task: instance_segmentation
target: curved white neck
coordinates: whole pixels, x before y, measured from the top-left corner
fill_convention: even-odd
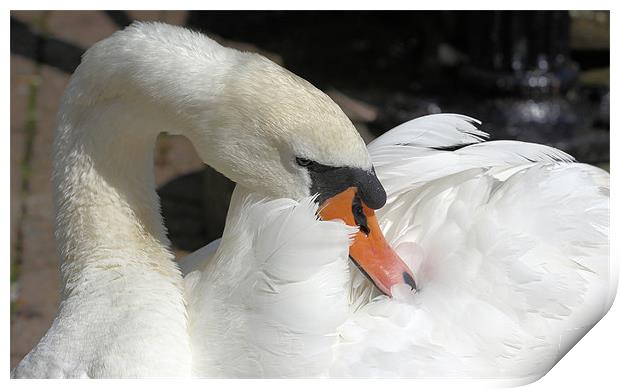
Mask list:
[[[109,265],[143,262],[160,263],[170,262],[172,256],[168,251],[168,242],[159,209],[159,202],[155,190],[153,167],[153,152],[157,134],[166,128],[167,118],[147,106],[139,107],[121,100],[89,106],[65,106],[57,131],[54,150],[54,198],[56,206],[56,232],[60,251],[63,257],[63,275],[69,292],[72,287],[71,277],[76,277],[74,267],[81,269],[86,264],[104,262]]]
[[[54,146],[54,197],[56,209],[56,235],[62,259],[63,297],[55,322],[35,350],[47,358],[76,361],[84,367],[70,366],[71,372],[85,370],[89,376],[173,376],[190,374],[192,357],[188,333],[182,276],[168,247],[169,243],[160,213],[153,172],[153,152],[157,134],[175,124],[165,115],[152,108],[122,98],[89,106],[65,102],[62,108]]]
[[[192,40],[189,32],[168,26],[146,25],[141,28],[165,29],[166,34],[143,36],[139,28],[130,28],[97,44],[87,52],[67,88],[60,111],[54,149],[54,182],[57,217],[57,238],[64,262],[65,293],[72,289],[71,277],[78,277],[84,264],[104,261],[112,266],[143,263],[171,268],[172,255],[168,251],[168,241],[160,213],[153,172],[153,152],[157,135],[164,131],[186,135],[194,142],[199,139],[192,131],[195,117],[217,117],[210,112],[219,101],[229,68],[236,65],[239,53],[206,39]],[[208,164],[218,160],[216,143],[199,145]],[[169,50],[170,44],[160,38],[182,33],[179,44],[187,44],[187,48],[177,46],[177,51]],[[196,77],[196,68],[204,72],[203,77]],[[205,134],[210,128],[199,128]]]

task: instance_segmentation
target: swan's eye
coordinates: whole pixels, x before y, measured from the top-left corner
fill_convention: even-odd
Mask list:
[[[296,160],[296,162],[299,166],[304,167],[308,167],[314,164],[314,161],[312,161],[308,159],[297,157]]]

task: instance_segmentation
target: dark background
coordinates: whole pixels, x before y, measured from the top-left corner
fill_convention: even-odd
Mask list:
[[[59,264],[53,238],[53,215],[50,184],[51,146],[56,110],[69,77],[86,48],[135,20],[157,20],[201,30],[225,45],[260,53],[300,75],[326,92],[340,105],[367,141],[407,120],[430,113],[459,112],[481,120],[494,139],[516,139],[548,144],[573,154],[579,160],[609,169],[609,11],[481,11],[299,12],[281,11],[259,12],[231,11],[12,11],[11,20],[11,367],[34,345],[52,322],[59,299]],[[165,220],[178,258],[220,236],[232,184],[209,168],[204,168],[190,144],[182,137],[161,135],[157,144],[155,166]]]

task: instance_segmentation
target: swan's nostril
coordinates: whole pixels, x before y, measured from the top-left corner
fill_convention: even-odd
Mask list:
[[[405,272],[403,272],[403,276],[404,282],[412,288],[412,290],[417,290],[417,287],[415,282],[413,278],[409,273]]]
[[[370,233],[370,230],[368,226],[368,221],[363,209],[362,202],[358,194],[356,194],[353,200],[352,205],[352,211],[355,221],[356,225],[360,227],[360,231],[364,233],[367,237]]]

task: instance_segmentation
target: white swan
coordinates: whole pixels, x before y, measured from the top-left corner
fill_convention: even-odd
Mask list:
[[[378,212],[387,237],[413,269],[421,291],[414,294],[403,282],[414,283],[406,267],[379,240],[370,205],[380,207],[384,201],[366,149],[347,118],[327,97],[308,84],[261,57],[223,48],[203,36],[161,24],[136,24],[91,48],[73,77],[61,109],[55,147],[55,175],[58,241],[63,257],[63,300],[51,329],[13,372],[14,377],[215,376],[492,376],[498,378],[542,375],[609,308],[608,255],[608,176],[595,168],[566,162],[569,156],[547,147],[517,143],[482,143],[451,152],[436,149],[478,142],[482,136],[467,118],[445,115],[418,119],[390,132],[370,146],[372,160],[389,193],[388,205]],[[222,242],[189,257],[185,286],[167,248],[152,177],[152,147],[159,131],[179,132],[191,139],[203,160],[238,182]],[[376,291],[348,260],[350,238],[355,239],[352,253],[382,290],[395,298],[379,297],[369,302]],[[368,235],[342,223],[316,221],[317,204],[306,197],[318,191],[322,215],[372,229]],[[392,263],[385,271],[363,252],[382,246],[381,258]],[[354,201],[364,211],[356,215]]]

